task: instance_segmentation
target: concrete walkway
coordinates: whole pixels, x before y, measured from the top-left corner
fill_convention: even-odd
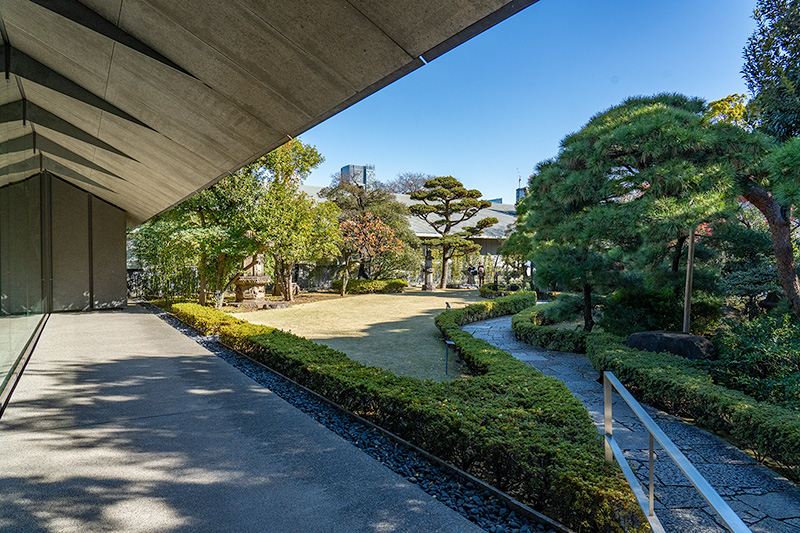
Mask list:
[[[0,532],[170,531],[349,532],[435,531],[474,532],[480,529],[221,360],[150,313],[134,306],[122,312],[53,315],[0,423]]]
[[[759,464],[748,455],[719,438],[664,412],[645,406],[650,415],[742,519],[757,533],[800,533],[800,489],[775,472]],[[504,350],[546,374],[561,379],[587,408],[602,433],[603,395],[602,386],[598,381],[599,374],[584,355],[549,351],[528,345],[516,339],[511,328],[511,317],[503,317],[470,324],[462,329]],[[727,531],[715,521],[713,512],[663,451],[655,466],[656,484],[656,513],[667,531],[706,533]],[[614,433],[641,482],[646,485],[648,477],[647,460],[648,432],[616,393],[613,406],[614,420]]]

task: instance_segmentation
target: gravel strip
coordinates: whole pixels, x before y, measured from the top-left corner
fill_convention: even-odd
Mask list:
[[[556,532],[517,514],[490,493],[469,482],[464,483],[456,474],[431,462],[414,451],[339,411],[278,375],[255,363],[220,343],[218,336],[204,336],[172,315],[150,304],[144,306],[160,318],[280,397],[404,478],[485,530],[494,533]]]

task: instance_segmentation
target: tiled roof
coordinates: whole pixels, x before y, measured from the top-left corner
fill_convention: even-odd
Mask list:
[[[498,223],[484,230],[479,238],[501,240],[505,239],[511,228],[516,221],[516,210],[515,205],[511,204],[492,203],[490,207],[480,211],[477,216],[456,226],[455,231],[459,231],[465,226],[473,226],[477,221],[487,217],[494,217],[498,219]],[[410,227],[418,237],[433,237],[438,236],[427,223],[417,217],[409,216]],[[311,196],[319,200],[325,200],[318,195],[323,186],[303,185],[302,190]],[[412,200],[409,195],[401,194],[394,194],[396,200],[406,205],[410,205],[421,202]]]

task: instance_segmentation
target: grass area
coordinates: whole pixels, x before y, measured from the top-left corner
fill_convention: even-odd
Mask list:
[[[457,379],[467,372],[466,366],[455,361],[454,354],[450,354],[449,374],[444,376],[445,348],[441,334],[435,325],[433,318],[446,308],[446,301],[455,309],[481,300],[477,290],[451,289],[430,292],[408,287],[403,294],[371,294],[321,300],[284,309],[262,310],[235,314],[238,318],[257,324],[272,326],[310,339],[345,353],[352,359],[365,364],[387,369],[399,375],[438,381]]]

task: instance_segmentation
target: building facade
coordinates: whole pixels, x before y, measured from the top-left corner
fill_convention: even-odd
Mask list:
[[[375,166],[371,164],[359,165],[350,164],[341,168],[341,179],[353,182],[363,187],[374,185],[376,180],[375,175]]]

